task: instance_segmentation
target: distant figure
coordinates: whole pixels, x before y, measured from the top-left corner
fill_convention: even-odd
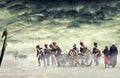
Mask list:
[[[73,46],[73,50],[77,51],[75,52],[78,53],[79,53],[79,49],[77,47],[75,43]]]
[[[84,47],[85,49],[84,43],[80,41],[80,51],[83,55],[84,53]]]
[[[15,60],[16,60],[18,56],[18,52],[15,52]]]
[[[56,42],[53,42],[52,45],[54,49],[55,53],[55,55],[57,62],[58,68],[60,65],[61,52],[62,52],[60,47],[58,46]]]
[[[55,66],[56,64],[56,57],[55,56],[56,52],[52,44],[50,44],[49,47],[50,47],[51,57],[52,66]]]
[[[61,51],[62,52],[60,47],[58,46],[56,42],[53,42],[52,44],[55,51],[56,51],[56,55],[61,55]]]
[[[80,54],[82,58],[81,61],[81,65],[83,65],[87,64],[88,66],[88,60],[90,59],[91,51],[86,47],[82,41],[80,41]]]
[[[85,47],[83,42],[81,40],[80,43],[80,53],[82,56],[81,65],[84,65],[84,51]]]
[[[51,52],[49,48],[48,49],[48,44],[46,44],[45,43],[44,48],[45,57],[47,61],[47,66],[49,66],[50,65],[49,60],[50,60]]]
[[[39,52],[40,48],[41,49],[39,45],[36,45],[36,49],[37,53],[36,56],[38,56]]]
[[[110,53],[109,51],[110,57],[110,65],[112,65],[112,67],[115,67],[116,63],[117,65],[117,60],[118,50],[116,46],[115,47],[115,43],[114,42],[110,48]]]
[[[42,59],[44,63],[44,67],[45,65],[46,67],[45,56],[43,49],[38,45],[36,45],[36,49],[37,53],[36,57],[38,57],[38,62],[40,67],[41,65],[40,59],[41,61]]]
[[[92,58],[94,58],[95,66],[98,66],[99,65],[99,61],[101,54],[100,55],[100,50],[99,50],[96,42],[94,42],[94,45],[92,53],[94,57]]]
[[[105,46],[105,47],[102,53],[104,54],[104,58],[105,68],[108,66],[109,67],[110,60],[109,55],[109,51],[108,46]]]

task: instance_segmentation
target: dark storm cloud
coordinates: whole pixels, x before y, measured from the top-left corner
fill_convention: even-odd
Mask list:
[[[63,1],[72,2],[90,2],[97,1],[95,2],[100,1],[119,1],[117,0],[26,0],[29,1],[36,1],[49,2],[53,1],[56,2],[65,2]]]
[[[59,3],[63,2],[61,3],[65,2],[72,3],[84,2],[88,3],[89,2],[106,2],[115,1],[119,1],[117,0],[4,0],[8,2],[8,3],[14,1],[18,1],[29,2],[27,3],[31,2],[35,3],[36,2],[40,2],[44,3],[55,2]]]
[[[15,20],[17,19],[12,20],[12,24],[15,21],[24,21],[32,23],[41,22],[45,20],[54,19],[74,19],[68,27],[70,27],[76,25],[77,28],[79,24],[89,23],[90,24],[96,23],[94,24],[100,24],[102,21],[107,20],[112,20],[114,16],[120,13],[120,1],[118,0],[2,0],[5,2],[1,2],[0,5],[1,10],[3,8],[9,11],[9,13],[13,14],[17,14],[16,15],[19,19]],[[50,24],[55,25],[60,23],[53,22]],[[11,24],[11,21],[10,22]]]

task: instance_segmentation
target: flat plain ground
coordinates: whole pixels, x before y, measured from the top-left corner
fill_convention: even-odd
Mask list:
[[[87,67],[82,66],[74,67],[67,66],[63,67],[55,67],[57,66],[51,67],[53,66],[45,67],[43,66],[43,62],[41,66],[42,67],[38,66],[37,59],[34,54],[30,54],[26,59],[21,59],[17,58],[15,61],[15,58],[10,55],[5,55],[2,65],[0,69],[0,78],[120,78],[120,63],[119,58],[120,56],[118,56],[118,63],[116,67],[114,68],[104,68],[104,66],[103,57],[101,57],[100,61],[100,65],[98,66],[94,66],[94,61],[92,65],[93,66]]]

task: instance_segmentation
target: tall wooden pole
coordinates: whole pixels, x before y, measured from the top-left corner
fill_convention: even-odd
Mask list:
[[[4,54],[7,44],[6,42],[7,38],[7,29],[5,29],[2,35],[1,40],[5,35],[4,41],[2,47],[0,58],[0,68],[1,66]]]

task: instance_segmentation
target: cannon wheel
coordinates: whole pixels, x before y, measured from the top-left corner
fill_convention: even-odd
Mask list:
[[[66,54],[61,54],[60,56],[59,63],[60,61],[60,66],[63,67],[64,67],[67,62],[68,55]]]
[[[92,54],[90,50],[87,50],[85,54],[81,57],[84,57],[82,58],[83,60],[84,66],[88,67],[92,65]]]

